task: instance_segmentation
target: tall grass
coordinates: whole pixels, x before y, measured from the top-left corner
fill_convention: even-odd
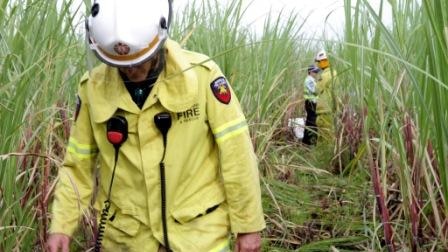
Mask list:
[[[383,199],[378,198],[377,203],[380,208],[380,214],[390,213],[389,217],[376,224],[385,232],[384,240],[389,246],[389,250],[395,250],[394,245],[398,245],[402,249],[409,249],[413,251],[447,249],[447,181],[447,136],[448,110],[447,112],[448,76],[443,69],[448,61],[446,28],[448,23],[447,4],[443,1],[382,1],[382,5],[391,4],[393,17],[391,27],[382,24],[382,12],[373,9],[367,0],[353,2],[346,0],[346,20],[345,47],[339,55],[341,69],[350,69],[345,73],[346,92],[352,94],[350,107],[355,107],[359,116],[366,110],[363,141],[370,151],[370,155],[366,156],[378,177],[372,176],[372,182],[377,189],[376,193],[386,195]],[[381,248],[382,238],[372,243],[372,250]]]
[[[241,0],[233,0],[227,6],[216,0],[193,2],[175,16],[170,35],[188,49],[207,54],[219,64],[238,95],[248,119],[262,174],[263,200],[268,226],[265,232],[264,251],[285,251],[296,250],[311,251],[344,249],[377,251],[382,250],[446,250],[448,205],[447,142],[447,74],[444,68],[447,64],[448,10],[445,2],[425,0],[421,2],[400,0],[383,2],[392,5],[393,21],[390,28],[381,23],[381,12],[372,9],[367,0],[356,1],[344,0],[346,15],[346,27],[343,41],[322,41],[318,38],[310,38],[301,31],[301,21],[295,13],[282,12],[278,15],[269,14],[261,33],[255,33],[241,21],[248,10]],[[0,123],[0,251],[42,251],[51,217],[48,211],[57,170],[61,163],[71,122],[73,100],[78,79],[86,69],[83,36],[74,23],[73,0],[60,1],[20,0],[2,0],[0,4]],[[292,116],[302,116],[301,90],[306,68],[312,61],[314,52],[323,44],[327,47],[333,67],[337,68],[341,85],[334,91],[344,108],[338,120],[340,155],[349,150],[349,163],[340,162],[341,175],[331,174],[330,162],[334,154],[318,148],[309,150],[289,139],[285,121]],[[75,238],[74,251],[86,250],[88,246],[81,234]],[[335,146],[323,146],[332,150]]]
[[[1,122],[0,141],[0,251],[29,251],[33,248],[42,248],[42,242],[45,238],[48,217],[47,205],[54,181],[54,169],[60,165],[61,155],[64,151],[64,143],[68,133],[67,123],[71,113],[66,108],[73,100],[74,90],[82,65],[80,60],[84,50],[75,33],[73,15],[68,11],[73,1],[65,1],[58,7],[56,1],[8,0],[0,2],[0,118]]]

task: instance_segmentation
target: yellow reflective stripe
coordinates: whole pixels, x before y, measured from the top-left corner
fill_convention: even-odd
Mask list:
[[[214,135],[217,142],[221,142],[225,140],[241,133],[247,130],[248,130],[248,126],[244,118],[240,118],[235,120],[234,120],[223,125],[213,130]]]
[[[219,143],[224,141],[245,131],[248,130],[248,127],[246,123],[245,125],[237,130],[233,131],[230,133],[226,134],[226,135],[219,138],[216,138],[216,141]]]
[[[75,139],[71,137],[70,137],[67,149],[72,154],[81,159],[89,158],[98,153],[98,149],[96,145],[82,144],[81,144]]]
[[[211,250],[209,251],[212,252],[228,252],[230,251],[230,247],[229,240],[227,240],[221,243],[217,246]]]
[[[212,129],[214,134],[218,134],[222,131],[227,129],[228,128],[245,121],[246,120],[242,117],[241,117],[237,119],[236,119],[225,124],[215,129]]]
[[[318,96],[316,95],[304,95],[304,98],[307,99],[318,99]]]

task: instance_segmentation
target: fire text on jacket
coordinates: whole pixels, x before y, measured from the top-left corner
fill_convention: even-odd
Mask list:
[[[199,119],[200,114],[199,105],[197,104],[194,105],[189,109],[185,111],[176,113],[177,117],[177,118],[180,123],[185,123],[193,121]]]

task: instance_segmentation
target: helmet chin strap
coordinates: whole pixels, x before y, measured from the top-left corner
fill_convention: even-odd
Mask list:
[[[164,47],[162,47],[157,54],[157,55],[154,59],[156,60],[155,67],[151,68],[147,76],[147,79],[156,79],[162,71],[165,66],[166,60],[165,55],[165,51]]]
[[[168,13],[169,11],[168,15],[168,19],[167,21],[168,23],[167,28],[167,32],[168,32],[171,25],[172,17],[173,10],[172,7],[172,0],[168,0],[169,8]]]

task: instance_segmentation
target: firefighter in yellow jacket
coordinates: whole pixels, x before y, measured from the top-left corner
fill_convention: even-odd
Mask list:
[[[52,252],[69,250],[70,238],[74,233],[82,216],[87,213],[95,186],[95,172],[99,179],[94,206],[98,213],[99,222],[95,251],[183,251],[187,252],[220,251],[230,251],[230,234],[235,234],[235,251],[260,251],[261,243],[260,231],[265,227],[261,203],[261,196],[257,163],[249,135],[248,126],[235,93],[216,64],[204,55],[184,50],[175,42],[167,38],[171,12],[171,1],[123,0],[96,0],[93,5],[86,26],[90,48],[103,63],[82,78],[79,86],[77,108],[64,162],[60,170],[52,210],[52,220],[47,248]]]
[[[334,92],[337,84],[336,77],[336,71],[331,69],[329,60],[326,52],[322,50],[317,53],[315,57],[315,62],[319,67],[322,71],[316,87],[319,98],[317,102],[317,106],[316,110],[317,114],[317,126],[319,130],[319,138],[318,142],[333,142],[335,135],[334,116],[336,112],[337,103],[336,102]]]

